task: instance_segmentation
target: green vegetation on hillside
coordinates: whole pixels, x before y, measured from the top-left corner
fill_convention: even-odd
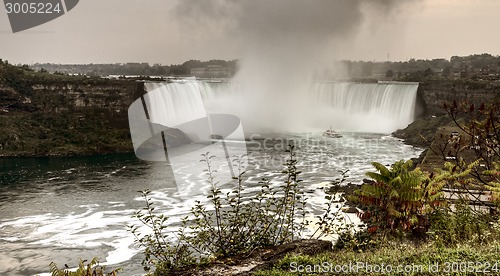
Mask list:
[[[342,74],[344,78],[371,78],[421,82],[431,80],[465,79],[478,80],[500,80],[500,57],[484,53],[466,56],[453,56],[449,60],[441,58],[429,60],[419,59],[411,59],[407,61],[397,61],[393,62],[389,61],[384,62],[348,61],[341,61],[337,62],[337,67],[342,68],[344,72]]]
[[[0,116],[0,156],[42,156],[75,155],[117,152],[129,152],[132,148],[128,129],[124,129],[110,128],[108,123],[102,118],[106,118],[105,111],[97,109],[87,110],[83,113],[72,111],[65,111],[54,114],[42,112],[9,114],[9,116],[1,115]]]
[[[437,247],[430,243],[416,244],[409,241],[393,240],[361,252],[350,249],[344,249],[321,253],[317,255],[289,255],[274,264],[272,268],[252,273],[252,275],[261,276],[315,275],[498,275],[500,271],[500,244],[497,236],[489,243],[480,244],[464,242],[457,246]]]
[[[82,75],[69,75],[57,71],[50,73],[47,70],[43,69],[37,71],[26,65],[16,66],[0,59],[0,85],[5,85],[10,87],[20,94],[26,96],[32,95],[33,90],[31,86],[36,85],[52,85],[56,83],[78,83],[83,85],[88,84],[100,84],[109,82],[110,80],[96,77],[93,78]]]

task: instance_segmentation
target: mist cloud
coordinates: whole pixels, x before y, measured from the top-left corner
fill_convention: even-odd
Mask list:
[[[233,113],[238,115],[251,124],[276,129],[290,129],[287,125],[290,121],[296,123],[310,117],[307,113],[307,105],[313,104],[306,93],[315,70],[341,56],[337,46],[346,44],[355,36],[363,24],[377,24],[384,21],[395,9],[418,0],[202,0],[181,0],[174,10],[174,15],[190,35],[205,37],[201,40],[209,43],[211,35],[215,32],[222,33],[241,49],[241,69],[236,79],[242,86],[244,98],[232,102],[225,104],[234,108]],[[294,112],[284,115],[287,110]]]

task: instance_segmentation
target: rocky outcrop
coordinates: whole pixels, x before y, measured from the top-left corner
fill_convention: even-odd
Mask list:
[[[424,148],[429,146],[431,143],[437,130],[441,126],[450,125],[454,124],[450,118],[446,115],[439,116],[433,116],[422,118],[417,119],[405,128],[403,129],[399,129],[392,133],[392,135],[398,138],[403,139],[405,143],[415,146]]]

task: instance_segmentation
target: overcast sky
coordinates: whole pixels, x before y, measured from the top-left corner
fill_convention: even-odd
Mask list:
[[[227,0],[83,0],[72,10],[63,16],[43,25],[18,33],[12,33],[6,12],[0,12],[0,58],[8,60],[12,63],[96,63],[141,62],[175,64],[191,59],[232,59],[243,58],[250,50],[248,44],[258,48],[279,38],[290,43],[306,40],[313,44],[325,44],[321,51],[327,51],[328,55],[321,55],[324,59],[385,60],[406,60],[413,58],[449,58],[454,55],[486,53],[500,56],[500,0],[333,0],[327,1],[313,0],[239,0],[235,2]],[[371,7],[372,2],[381,2],[379,7]],[[309,45],[303,49],[310,51],[316,51]]]

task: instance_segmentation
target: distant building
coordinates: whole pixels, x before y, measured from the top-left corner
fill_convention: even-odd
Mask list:
[[[206,68],[194,68],[192,69],[191,70],[191,75],[197,77],[202,77],[202,76],[204,77],[206,73]]]
[[[234,72],[229,68],[224,67],[221,65],[208,65],[210,66],[199,68],[195,68],[191,69],[191,75],[200,78],[225,78],[232,77],[232,76]]]

